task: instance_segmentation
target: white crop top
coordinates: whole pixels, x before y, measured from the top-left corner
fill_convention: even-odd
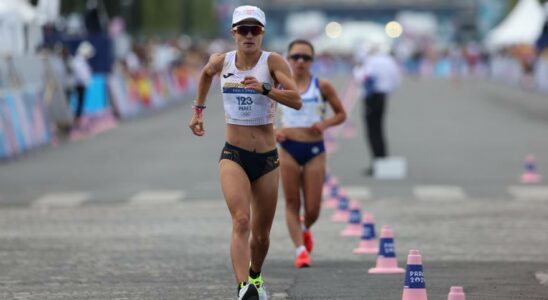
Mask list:
[[[318,78],[312,76],[307,90],[303,93],[301,95],[302,106],[300,110],[296,110],[285,106],[281,106],[282,116],[281,120],[283,128],[309,127],[315,123],[322,121],[324,120],[326,109],[325,100],[324,100],[320,90]]]
[[[236,51],[231,51],[226,54],[222,71],[220,75],[222,94],[224,106],[226,123],[247,126],[270,124],[274,122],[277,102],[251,89],[246,89],[242,82],[246,76],[253,76],[260,82],[269,82],[273,87],[274,81],[270,74],[267,60],[271,52],[263,51],[257,63],[252,69],[244,71],[238,70],[235,63],[236,55]]]

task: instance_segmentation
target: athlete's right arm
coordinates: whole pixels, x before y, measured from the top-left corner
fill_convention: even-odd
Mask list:
[[[198,83],[197,93],[197,97],[194,103],[194,113],[189,125],[190,128],[193,133],[198,136],[203,136],[205,132],[203,125],[203,120],[202,111],[205,106],[206,98],[212,83],[214,76],[221,72],[222,70],[225,54],[216,53],[211,55],[209,61],[204,67],[200,75]]]

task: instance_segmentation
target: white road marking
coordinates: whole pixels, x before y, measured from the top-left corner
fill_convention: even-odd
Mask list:
[[[419,185],[414,188],[414,193],[415,197],[421,200],[440,200],[444,201],[457,200],[462,200],[466,198],[466,195],[462,188],[458,186],[446,185]]]
[[[44,208],[62,208],[75,207],[79,206],[86,201],[90,199],[90,194],[83,192],[73,192],[69,193],[57,193],[47,194],[33,201],[32,204],[33,207]]]
[[[535,273],[535,276],[537,280],[538,280],[541,285],[545,285],[548,286],[548,270],[546,271],[539,271]]]
[[[362,186],[343,186],[341,190],[346,191],[346,192],[350,198],[367,199],[371,199],[371,193],[369,189],[369,188]]]
[[[283,292],[280,292],[272,294],[271,298],[273,299],[271,300],[282,300],[287,299],[288,295],[287,293]]]
[[[548,201],[548,186],[512,186],[508,188],[508,192],[518,200],[544,200]]]
[[[184,191],[170,190],[146,190],[138,193],[131,197],[128,203],[131,206],[144,206],[163,205],[167,205],[180,203],[180,200],[184,199],[185,195],[186,195]]]

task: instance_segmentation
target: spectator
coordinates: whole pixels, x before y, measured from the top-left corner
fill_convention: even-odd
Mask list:
[[[88,41],[83,41],[78,48],[75,57],[71,60],[70,65],[71,73],[74,75],[75,87],[77,94],[77,104],[74,121],[75,128],[78,129],[82,127],[81,117],[83,113],[85,102],[85,92],[91,81],[92,77],[92,71],[88,61],[96,53],[93,47]]]
[[[373,175],[373,164],[374,160],[388,156],[388,151],[384,135],[383,124],[384,113],[386,108],[386,102],[390,93],[394,91],[399,86],[401,81],[401,77],[398,65],[393,58],[389,55],[379,52],[378,49],[373,49],[370,55],[366,56],[364,61],[361,66],[355,69],[354,74],[356,80],[363,83],[366,93],[364,103],[364,125],[367,129],[367,139],[369,143],[371,155],[371,165],[366,169],[365,173],[369,176]]]

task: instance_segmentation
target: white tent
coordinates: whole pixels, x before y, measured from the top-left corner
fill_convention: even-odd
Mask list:
[[[39,20],[39,15],[34,7],[24,0],[0,0],[0,41],[0,55],[6,54],[17,55],[25,53],[32,52],[42,40],[41,30]]]
[[[25,0],[2,0],[0,3],[0,15],[8,13],[22,19],[25,22],[30,22],[37,19],[38,15],[35,8]]]
[[[397,13],[395,20],[401,24],[404,29],[405,34],[409,36],[427,36],[434,37],[436,34],[439,26],[436,18],[434,14],[426,12],[405,11],[401,11]]]
[[[60,11],[60,0],[39,0],[37,7],[37,11],[38,11],[40,15],[41,21],[48,22],[54,22],[59,17]]]
[[[323,12],[315,11],[308,11],[304,12],[292,13],[287,17],[286,24],[286,31],[292,38],[307,37],[316,36],[322,33],[324,28],[327,23],[327,18]]]
[[[533,44],[536,40],[541,32],[546,16],[546,15],[542,6],[537,0],[520,0],[507,17],[495,28],[488,34],[485,40],[486,47],[491,50],[496,50],[505,47],[520,44]]]

